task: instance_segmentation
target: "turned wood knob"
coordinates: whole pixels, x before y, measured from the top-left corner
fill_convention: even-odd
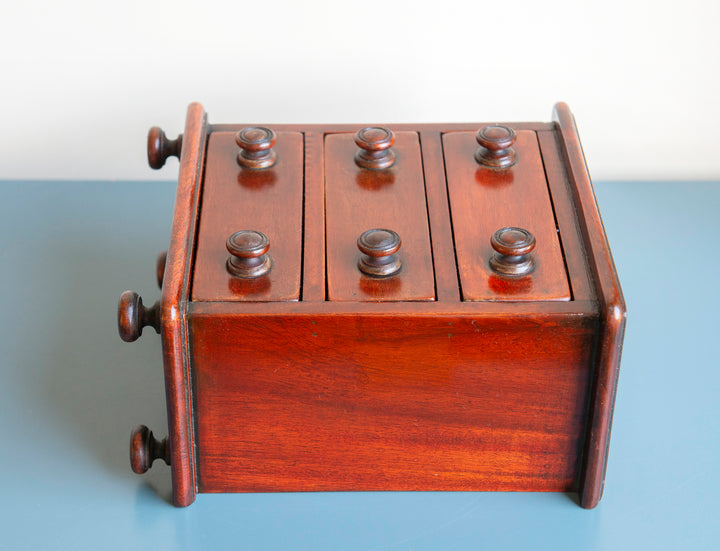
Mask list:
[[[243,230],[233,234],[226,240],[226,246],[231,255],[227,261],[227,270],[234,276],[242,278],[256,278],[266,274],[271,269],[272,263],[270,256],[266,254],[269,248],[269,239],[265,234],[252,230]]]
[[[491,238],[491,245],[495,251],[490,260],[490,266],[496,273],[507,276],[521,276],[531,273],[535,267],[535,261],[531,254],[536,244],[535,238],[532,233],[525,229],[514,227],[506,227],[496,231]]]
[[[498,169],[505,169],[516,163],[516,153],[512,146],[516,139],[516,134],[514,130],[506,126],[494,125],[482,127],[477,133],[475,138],[480,146],[476,151],[475,156],[476,161],[481,164],[488,167]]]
[[[142,334],[143,328],[148,326],[153,327],[158,334],[160,333],[160,301],[156,302],[152,307],[146,308],[143,304],[142,299],[135,291],[125,291],[120,298],[118,306],[118,330],[121,338],[126,342],[132,342],[138,339]]]
[[[253,169],[262,169],[270,167],[274,165],[277,159],[276,153],[272,148],[276,141],[276,133],[270,129],[263,127],[247,127],[238,132],[235,137],[235,141],[241,150],[237,157],[237,161],[242,167]]]
[[[174,140],[169,140],[163,130],[158,127],[152,127],[148,133],[148,142],[147,149],[149,166],[154,169],[159,169],[164,166],[166,159],[170,156],[176,156],[179,160],[182,147],[182,133]]]
[[[371,229],[362,233],[358,239],[357,246],[363,254],[358,262],[358,267],[364,274],[379,277],[384,277],[396,274],[401,269],[401,262],[397,253],[401,245],[401,238],[395,231],[384,229]]]
[[[138,474],[143,474],[151,467],[155,459],[163,459],[167,465],[171,465],[170,447],[167,438],[160,441],[156,440],[152,432],[145,425],[139,425],[131,432],[130,447],[130,459],[132,471]]]
[[[391,148],[394,143],[394,135],[392,131],[385,127],[366,127],[357,132],[355,138],[355,142],[360,149],[355,156],[355,161],[358,166],[369,169],[384,169],[389,167],[395,162],[395,155]]]
[[[156,262],[156,276],[158,287],[162,289],[165,269],[167,257],[167,251],[162,251],[158,256]]]

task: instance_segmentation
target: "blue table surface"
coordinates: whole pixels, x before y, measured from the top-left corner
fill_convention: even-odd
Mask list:
[[[132,287],[150,302],[160,295],[154,281],[155,255],[167,246],[175,189],[171,182],[27,182],[0,181],[0,288],[4,300],[0,344],[5,357],[0,366],[0,438],[5,446],[0,458],[0,549],[247,549],[553,549],[720,549],[720,474],[720,364],[716,347],[720,334],[719,256],[715,244],[720,231],[720,183],[600,182],[595,187],[629,311],[604,498],[595,510],[582,510],[569,495],[552,493],[340,493],[200,495],[192,506],[181,510],[169,505],[170,469],[159,461],[147,475],[135,476],[128,467],[128,437],[133,426],[143,423],[163,434],[167,431],[159,339],[152,332],[131,346],[120,341],[116,327],[116,302],[121,292]]]

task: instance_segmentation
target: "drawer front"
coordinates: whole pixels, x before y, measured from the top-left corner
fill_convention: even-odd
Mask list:
[[[435,289],[424,180],[418,135],[414,132],[396,132],[392,149],[396,159],[391,167],[380,170],[361,168],[355,163],[354,158],[359,149],[352,133],[327,134],[325,138],[325,191],[327,299],[331,301],[431,301],[435,299]],[[395,275],[384,277],[366,276],[358,267],[362,254],[358,248],[358,239],[363,232],[378,228],[396,231],[402,243],[397,255],[402,267]]]
[[[210,135],[208,144],[192,291],[192,301],[296,301],[300,299],[303,225],[302,220],[303,198],[303,134],[294,132],[278,132],[274,149],[278,159],[271,168],[249,169],[241,167],[237,161],[239,149],[233,132],[217,132]],[[226,241],[231,234],[243,230],[253,230],[265,234],[269,241],[270,271],[265,275],[253,278],[235,277],[229,273],[226,264],[230,255],[226,247]]]
[[[488,168],[478,163],[474,156],[479,146],[474,132],[447,133],[443,135],[443,145],[457,262],[463,301],[568,301],[571,296],[552,205],[536,135],[534,131],[518,131],[514,147],[517,159],[514,165],[503,170]],[[490,259],[495,253],[490,240],[496,231],[507,227],[518,227],[527,230],[535,237],[536,245],[531,254],[535,268],[527,275],[510,277],[499,274],[491,268]]]

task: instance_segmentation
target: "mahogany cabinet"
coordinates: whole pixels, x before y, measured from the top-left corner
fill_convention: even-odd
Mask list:
[[[122,295],[117,316],[122,338],[134,341],[148,325],[161,334],[170,436],[158,441],[146,426],[134,429],[130,446],[132,469],[142,474],[160,457],[171,466],[175,504],[185,507],[201,492],[381,490],[578,491],[582,507],[595,507],[602,493],[626,311],[572,116],[566,104],[557,104],[552,123],[401,124],[391,127],[209,124],[200,104],[191,104],[184,134],[170,141],[158,127],[149,131],[149,165],[159,169],[170,154],[181,160],[170,246],[157,262],[161,298],[150,308],[130,290]]]

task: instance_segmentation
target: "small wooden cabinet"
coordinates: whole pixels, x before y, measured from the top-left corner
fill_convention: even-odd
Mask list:
[[[170,154],[180,157],[180,173],[169,249],[158,261],[161,300],[149,308],[130,290],[121,296],[118,314],[121,337],[134,341],[148,325],[162,335],[169,428],[169,438],[158,441],[146,427],[137,427],[130,438],[133,470],[144,473],[158,457],[171,465],[175,504],[188,506],[199,492],[381,490],[578,491],[582,507],[595,507],[602,493],[626,311],[571,112],[558,103],[551,123],[397,125],[387,127],[277,125],[272,128],[209,124],[201,105],[191,104],[184,134],[172,142],[156,127],[149,134],[149,161],[157,169]]]

